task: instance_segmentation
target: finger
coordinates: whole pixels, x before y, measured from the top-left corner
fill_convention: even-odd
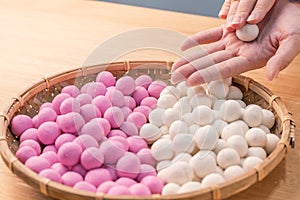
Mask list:
[[[182,66],[176,70],[172,73],[171,82],[173,83],[177,83],[181,81],[185,80],[192,74],[199,70],[212,66],[217,63],[222,62],[225,60],[229,59],[233,56],[232,55],[229,51],[222,50],[201,58],[193,61]]]
[[[181,66],[191,62],[195,60],[213,53],[222,50],[224,50],[225,46],[220,42],[215,42],[217,43],[212,43],[197,49],[191,53],[189,53],[181,58],[178,59],[172,66],[172,72]]]
[[[205,44],[215,42],[221,39],[221,38],[223,34],[223,28],[221,27],[217,27],[215,28],[209,29],[195,34],[184,40],[181,46],[181,48],[183,51],[198,45],[201,44]]]
[[[225,0],[225,1],[222,6],[218,15],[220,17],[218,18],[225,19],[226,19],[228,13],[230,8],[231,0]]]
[[[284,41],[280,42],[279,46],[274,56],[270,58],[266,65],[267,75],[267,76],[270,81],[276,78],[280,71],[284,69],[290,64],[300,51],[300,43],[298,40],[290,38],[291,39],[282,40]]]
[[[239,3],[239,1],[231,1],[230,7],[229,11],[227,15],[227,25],[230,25],[232,21],[233,20],[237,10]],[[228,27],[226,28],[230,28],[232,27]]]
[[[230,27],[237,29],[241,28],[242,27],[246,24],[246,21],[251,12],[254,7],[257,0],[247,0],[245,1],[241,0],[239,4],[235,15],[230,25]]]
[[[262,21],[262,20],[273,6],[276,1],[277,0],[259,0],[254,7],[250,15],[247,20],[247,22],[252,24],[256,24]]]
[[[192,86],[200,84],[207,83],[211,81],[230,77],[236,75],[240,74],[251,69],[251,66],[249,62],[246,58],[242,57],[233,57],[222,62],[206,68],[201,70],[199,70],[190,75],[187,81],[188,84]]]

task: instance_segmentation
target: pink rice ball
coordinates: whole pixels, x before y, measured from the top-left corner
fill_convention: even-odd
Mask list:
[[[112,107],[112,103],[106,96],[100,95],[101,96],[97,96],[92,100],[92,104],[93,104],[99,109],[102,114],[110,107]]]
[[[37,173],[41,172],[42,170],[47,169],[51,167],[50,163],[45,158],[37,156],[32,156],[34,157],[30,157],[25,163],[25,166]]]
[[[121,130],[128,136],[138,135],[138,129],[136,125],[129,121],[125,121],[120,127],[120,131]]]
[[[136,101],[133,97],[129,96],[124,96],[124,106],[125,106],[131,109],[132,111],[136,106]]]
[[[157,106],[157,98],[153,97],[147,97],[143,99],[140,104],[142,106],[146,106],[152,109],[155,109]]]
[[[136,86],[141,86],[147,89],[148,89],[149,85],[151,84],[153,80],[152,79],[149,75],[141,75],[135,79]]]
[[[15,135],[19,137],[25,130],[35,127],[33,125],[32,119],[29,116],[25,115],[17,115],[12,119],[11,126],[12,131],[14,134]]]
[[[30,146],[25,146],[20,148],[19,148],[16,153],[16,157],[23,163],[24,163],[30,158],[35,156],[39,156],[38,155],[35,149],[34,149]]]
[[[41,153],[41,148],[40,144],[36,141],[31,139],[27,140],[26,140],[21,143],[20,142],[19,148],[23,148],[22,147],[28,146],[34,149],[35,150],[37,155],[40,155]]]
[[[133,185],[137,183],[134,179],[129,178],[125,177],[120,177],[122,178],[117,179],[115,182],[120,185],[122,185],[128,188]]]
[[[76,183],[81,182],[83,181],[83,177],[78,173],[73,171],[69,171],[65,173],[64,173],[61,178],[62,178],[62,183],[65,185],[73,187]]]
[[[93,185],[85,181],[81,181],[77,183],[72,187],[75,189],[82,190],[90,192],[96,192],[97,190],[97,188]]]
[[[126,152],[117,162],[116,167],[117,173],[119,177],[125,177],[134,179],[137,178],[138,175],[140,171],[140,168],[141,164],[139,159],[135,154],[130,152]]]
[[[90,135],[83,134],[85,135],[79,135],[76,139],[75,138],[73,142],[79,144],[83,151],[84,150],[87,148],[92,147],[98,147],[99,145],[99,144],[95,138]]]
[[[150,176],[155,176],[157,175],[156,170],[152,165],[145,164],[141,164],[141,169],[139,174],[137,178],[137,182],[138,181],[140,182],[144,177],[148,176],[152,175]]]
[[[86,176],[85,177],[85,181],[88,182],[96,187],[97,187],[103,183],[107,181],[112,181],[112,178],[110,173],[107,169],[101,168],[97,169],[93,169],[87,172]]]
[[[112,136],[114,137],[110,137],[109,140],[110,141],[116,141],[122,144],[123,145],[123,149],[126,151],[130,150],[129,149],[129,145],[127,139],[121,136]]]
[[[97,193],[99,192],[106,193],[104,194],[108,193],[109,190],[113,187],[118,185],[116,182],[112,181],[107,181],[99,185],[99,187],[97,189]]]
[[[86,149],[82,152],[80,162],[85,169],[88,170],[89,170],[101,167],[104,161],[104,157],[102,152],[101,152],[99,148],[93,147],[91,147]]]
[[[60,163],[58,162],[59,163],[54,163],[51,167],[51,169],[53,169],[58,172],[61,176],[67,172],[68,170],[68,168]]]
[[[87,172],[87,170],[81,165],[83,164],[79,163],[77,164],[72,167],[72,171],[79,173],[83,178],[86,174]]]
[[[132,111],[135,112],[139,112],[143,114],[144,114],[144,115],[146,118],[147,120],[149,116],[150,111],[151,113],[151,108],[147,106],[142,106],[142,105],[137,107]]]
[[[96,118],[101,117],[102,114],[101,113],[99,109],[93,104],[87,104],[83,106],[82,106],[80,110],[80,113],[85,120],[87,122],[88,122],[93,119]]]
[[[136,153],[140,151],[141,149],[149,147],[148,146],[147,142],[141,137],[139,136],[131,136],[127,138],[127,141],[129,145],[129,151],[134,152],[132,153]]]
[[[103,83],[99,82],[90,82],[86,84],[81,88],[81,93],[86,93],[88,94],[93,98],[100,95],[105,95],[106,91],[107,93],[107,89],[106,87]]]
[[[79,113],[75,112],[70,112],[72,113],[66,113],[68,114],[58,116],[57,121],[60,127],[63,132],[72,133],[78,133],[81,129],[84,124],[85,124],[85,120],[83,118]]]
[[[91,136],[98,142],[102,140],[104,136],[104,129],[101,124],[100,124],[96,121],[91,121],[87,123],[82,127],[80,134],[81,135],[89,135]]]
[[[55,170],[50,168],[51,169],[45,169],[40,172],[39,175],[45,178],[47,178],[53,181],[60,183],[62,183],[62,179],[60,174],[56,171]]]
[[[104,132],[104,136],[107,136],[111,130],[111,126],[108,120],[103,118],[96,118],[90,121],[92,122],[96,122],[100,125],[99,126],[103,127]]]
[[[124,117],[124,119],[127,119],[128,116],[130,116],[128,115],[132,113],[132,110],[128,107],[125,106],[120,109],[122,110]]]
[[[33,126],[34,128],[38,128],[40,125],[39,118],[38,120],[38,115],[35,115],[32,119]],[[24,132],[25,132],[25,131],[24,130]]]
[[[38,133],[38,130],[35,128],[30,128],[25,131],[23,133],[20,137],[20,143],[22,143],[24,141],[29,139],[39,142],[38,135],[37,137]]]
[[[74,142],[68,142],[64,144],[58,149],[58,156],[59,160],[62,164],[66,166],[71,167],[75,165],[80,161],[80,157],[82,152],[82,149],[80,145]]]
[[[43,103],[40,107],[40,111],[41,110],[44,108],[52,108],[53,110],[53,106],[51,102],[47,102]]]
[[[157,81],[153,81],[149,86],[148,89],[149,95],[158,99],[162,90],[167,86],[165,82],[159,80],[155,80]]]
[[[164,185],[163,181],[156,176],[149,175],[151,176],[147,176],[143,178],[140,182],[141,183],[148,187],[150,190],[152,194],[161,194],[162,188],[163,190]]]
[[[111,165],[103,165],[102,167],[103,169],[107,169],[110,173],[113,181],[117,180],[119,178],[116,171],[115,166],[113,165],[109,166]]]
[[[124,95],[131,95],[135,90],[136,86],[135,81],[132,77],[128,76],[124,76],[120,78],[116,81],[116,88],[121,91]]]
[[[80,90],[74,85],[68,85],[70,86],[66,86],[62,89],[61,93],[66,93],[70,95],[70,96],[75,98],[76,97],[80,94]]]
[[[120,136],[126,138],[127,138],[127,135],[122,131],[118,129],[113,129],[113,131],[112,129],[108,135],[108,138],[115,136]]]
[[[59,126],[56,122],[45,122],[39,126],[38,131],[38,135],[39,141],[46,145],[53,144],[55,143],[55,141],[60,134],[61,134],[61,130]]]
[[[114,106],[109,108],[108,108],[104,114],[103,118],[107,119],[109,121],[112,128],[119,128],[124,121],[124,115],[122,111],[119,107]]]
[[[44,153],[49,151],[53,151],[53,152],[57,153],[57,147],[56,149],[55,145],[48,145],[44,147],[43,152]]]
[[[139,158],[142,164],[147,164],[153,166],[157,165],[156,164],[156,160],[153,157],[151,151],[151,149],[147,148],[142,148],[137,154],[137,155]]]
[[[56,96],[54,98],[52,102],[52,106],[54,110],[55,110],[57,114],[61,114],[60,111],[60,106],[62,102],[66,99],[72,97],[69,94],[65,93],[61,93]]]
[[[91,103],[93,99],[89,94],[83,93],[84,94],[79,94],[76,98],[76,99],[80,104],[82,106],[88,104],[90,104]]]
[[[149,97],[149,95],[147,89],[145,89],[145,88],[141,86],[137,86],[134,92],[133,92],[132,96],[135,100],[137,105],[140,105],[140,103],[144,98]]]
[[[45,152],[40,155],[40,157],[42,157],[48,160],[52,167],[52,165],[59,162],[58,156],[57,153],[56,153],[52,151],[47,151],[49,152]]]
[[[123,107],[125,103],[124,96],[124,94],[120,91],[119,90],[114,88],[110,88],[106,93],[105,96],[112,104],[112,106]]]
[[[139,183],[137,183],[135,184],[130,187],[129,186],[129,191],[130,191],[132,195],[141,196],[147,196],[151,195],[151,192],[149,188],[143,184]]]
[[[124,186],[120,185],[115,185],[117,186],[112,187],[108,192],[107,194],[114,195],[131,195],[131,194],[128,188]]]
[[[81,106],[79,101],[75,98],[71,97],[66,99],[61,103],[60,108],[60,114],[65,114],[73,112],[75,112],[79,113],[80,111]]]
[[[99,73],[96,78],[96,81],[99,82],[103,83],[106,87],[114,86],[116,82],[115,78],[111,72],[107,71],[103,71]]]
[[[46,108],[40,109],[40,110],[37,116],[38,118],[38,123],[41,124],[48,121],[52,121],[54,122],[56,120],[57,116],[57,114],[55,110],[51,108],[47,107]]]
[[[107,140],[101,143],[103,144],[100,145],[100,149],[102,152],[104,156],[104,163],[107,164],[116,164],[119,159],[125,154],[124,146],[120,142],[112,140]]]
[[[59,136],[57,138],[55,142],[55,146],[58,150],[64,143],[71,142],[76,139],[76,136],[72,134],[68,133],[64,133]]]
[[[145,115],[139,112],[133,112],[127,117],[127,121],[131,122],[136,125],[136,126],[139,130],[147,121],[146,117],[144,116]]]

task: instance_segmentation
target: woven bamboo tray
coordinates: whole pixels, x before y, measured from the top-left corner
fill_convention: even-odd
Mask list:
[[[232,180],[197,191],[183,194],[162,196],[160,195],[154,195],[147,197],[123,196],[116,196],[99,193],[94,193],[77,190],[49,180],[40,176],[26,167],[15,157],[15,153],[18,149],[19,141],[12,133],[10,129],[10,123],[12,118],[18,114],[26,114],[32,117],[37,114],[42,103],[51,101],[61,90],[66,85],[74,84],[79,87],[88,82],[95,80],[96,75],[101,71],[106,70],[111,72],[118,78],[126,74],[134,78],[144,74],[149,74],[155,80],[162,80],[169,84],[171,62],[157,61],[135,61],[131,62],[119,62],[88,67],[75,69],[49,77],[41,79],[38,83],[34,84],[16,97],[12,99],[11,103],[0,117],[0,145],[1,155],[5,163],[11,171],[30,185],[44,194],[51,197],[59,199],[85,200],[118,199],[153,199],[200,199],[204,200],[209,199],[223,199],[229,197],[246,189],[257,182],[263,180],[281,161],[285,156],[290,145],[294,147],[294,123],[290,114],[283,103],[278,96],[273,95],[271,91],[260,84],[249,78],[242,76],[233,77],[233,85],[237,86],[243,91],[245,104],[256,103],[264,108],[272,110],[276,118],[276,123],[272,129],[272,133],[277,134],[281,139],[275,150],[258,166],[242,175]]]

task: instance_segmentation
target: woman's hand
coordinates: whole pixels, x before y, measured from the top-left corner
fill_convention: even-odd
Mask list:
[[[239,74],[244,72],[262,67],[266,65],[267,76],[270,81],[277,76],[279,72],[290,64],[294,58],[300,51],[300,3],[292,3],[287,0],[277,0],[276,4],[263,20],[258,25],[260,29],[260,33],[257,39],[251,42],[245,42],[241,41],[236,37],[235,32],[230,32],[223,26],[200,32],[192,36],[185,40],[182,46],[182,50],[186,50],[199,44],[208,44],[203,47],[203,51],[198,51],[191,53],[185,57],[180,59],[175,62],[172,68],[172,74],[171,81],[175,83],[186,79],[188,84],[193,85],[200,84],[206,82]]]
[[[261,22],[266,15],[273,6],[275,4],[276,0],[225,0],[225,1],[219,13],[219,17],[227,20],[227,26],[228,30],[240,29],[242,27],[247,23],[254,24]]]

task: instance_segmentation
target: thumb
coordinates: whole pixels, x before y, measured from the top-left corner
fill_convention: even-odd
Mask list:
[[[277,77],[280,71],[284,69],[290,64],[300,51],[300,42],[294,37],[292,38],[290,37],[285,39],[279,43],[279,46],[274,56],[270,58],[266,65],[267,76],[270,81]]]

